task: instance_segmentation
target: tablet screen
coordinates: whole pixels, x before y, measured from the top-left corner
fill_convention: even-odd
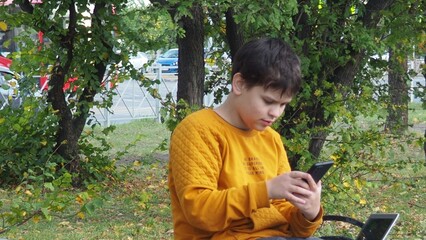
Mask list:
[[[397,219],[399,215],[397,214],[372,214],[365,224],[358,236],[356,240],[378,240],[383,239],[388,235],[390,231]]]

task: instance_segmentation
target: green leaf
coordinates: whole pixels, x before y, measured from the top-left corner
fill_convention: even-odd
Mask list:
[[[46,208],[42,208],[40,209],[42,213],[44,218],[49,221],[51,221],[52,217],[50,214],[48,209]]]
[[[52,183],[53,182],[46,182],[48,183],[44,183],[44,186],[45,188],[51,190],[49,191],[54,191],[55,189]]]

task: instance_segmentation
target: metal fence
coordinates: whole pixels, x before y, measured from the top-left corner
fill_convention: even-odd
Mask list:
[[[161,118],[160,113],[161,105],[160,100],[152,97],[146,88],[140,85],[138,81],[130,79],[117,85],[113,90],[115,94],[113,98],[113,105],[109,110],[105,109],[101,109],[96,107],[92,109],[94,113],[93,117],[100,123],[105,126],[108,126],[112,124],[123,123],[138,119],[154,119],[160,122]],[[174,101],[177,97],[177,73],[165,73],[166,70],[178,68],[176,67],[154,65],[149,67],[145,76],[150,79],[159,79],[161,83],[154,86],[163,99],[168,94],[172,94]],[[214,97],[210,94],[204,96],[204,105],[209,106],[213,105]],[[101,97],[97,96],[95,100],[102,101]]]

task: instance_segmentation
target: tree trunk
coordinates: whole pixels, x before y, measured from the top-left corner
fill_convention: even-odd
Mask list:
[[[51,102],[53,109],[57,111],[57,114],[59,118],[59,127],[58,131],[56,135],[56,145],[57,153],[61,156],[68,161],[66,169],[71,172],[79,172],[80,168],[79,165],[78,152],[78,139],[80,135],[74,128],[72,123],[73,119],[71,110],[69,109],[65,100],[65,94],[63,90],[64,81],[65,81],[64,71],[60,63],[56,63],[58,64],[53,68],[51,76],[49,83],[50,88],[48,92],[48,101]]]
[[[409,77],[407,74],[408,66],[407,61],[407,57],[400,61],[395,54],[393,50],[389,50],[389,60],[390,66],[388,71],[388,75],[389,93],[390,102],[387,109],[388,115],[386,121],[386,130],[392,133],[397,134],[401,134],[407,130],[408,130],[408,110],[409,94],[408,94],[410,86],[409,83]]]
[[[235,22],[234,17],[234,12],[232,8],[229,8],[226,13],[226,33],[227,39],[230,49],[231,59],[233,59],[235,55],[238,50],[244,43],[244,37],[238,24]]]
[[[178,100],[183,99],[191,106],[196,106],[201,107],[203,104],[205,71],[204,68],[204,15],[203,10],[200,4],[195,4],[191,9],[192,17],[184,16],[178,22],[185,31],[185,35],[182,37],[178,37],[177,41],[179,49],[179,57],[178,64],[179,68],[178,73],[178,83],[177,98]]]

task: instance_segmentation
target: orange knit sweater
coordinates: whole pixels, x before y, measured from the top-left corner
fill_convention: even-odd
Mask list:
[[[279,134],[270,128],[260,132],[255,130],[245,131],[236,128],[225,121],[211,109],[204,109],[190,115],[181,122],[173,132],[170,146],[169,187],[171,196],[175,239],[254,239],[271,236],[298,237],[307,237],[312,235],[321,223],[321,216],[314,222],[309,221],[290,203],[284,200],[269,201],[265,181],[282,173],[290,171],[288,160]]]

